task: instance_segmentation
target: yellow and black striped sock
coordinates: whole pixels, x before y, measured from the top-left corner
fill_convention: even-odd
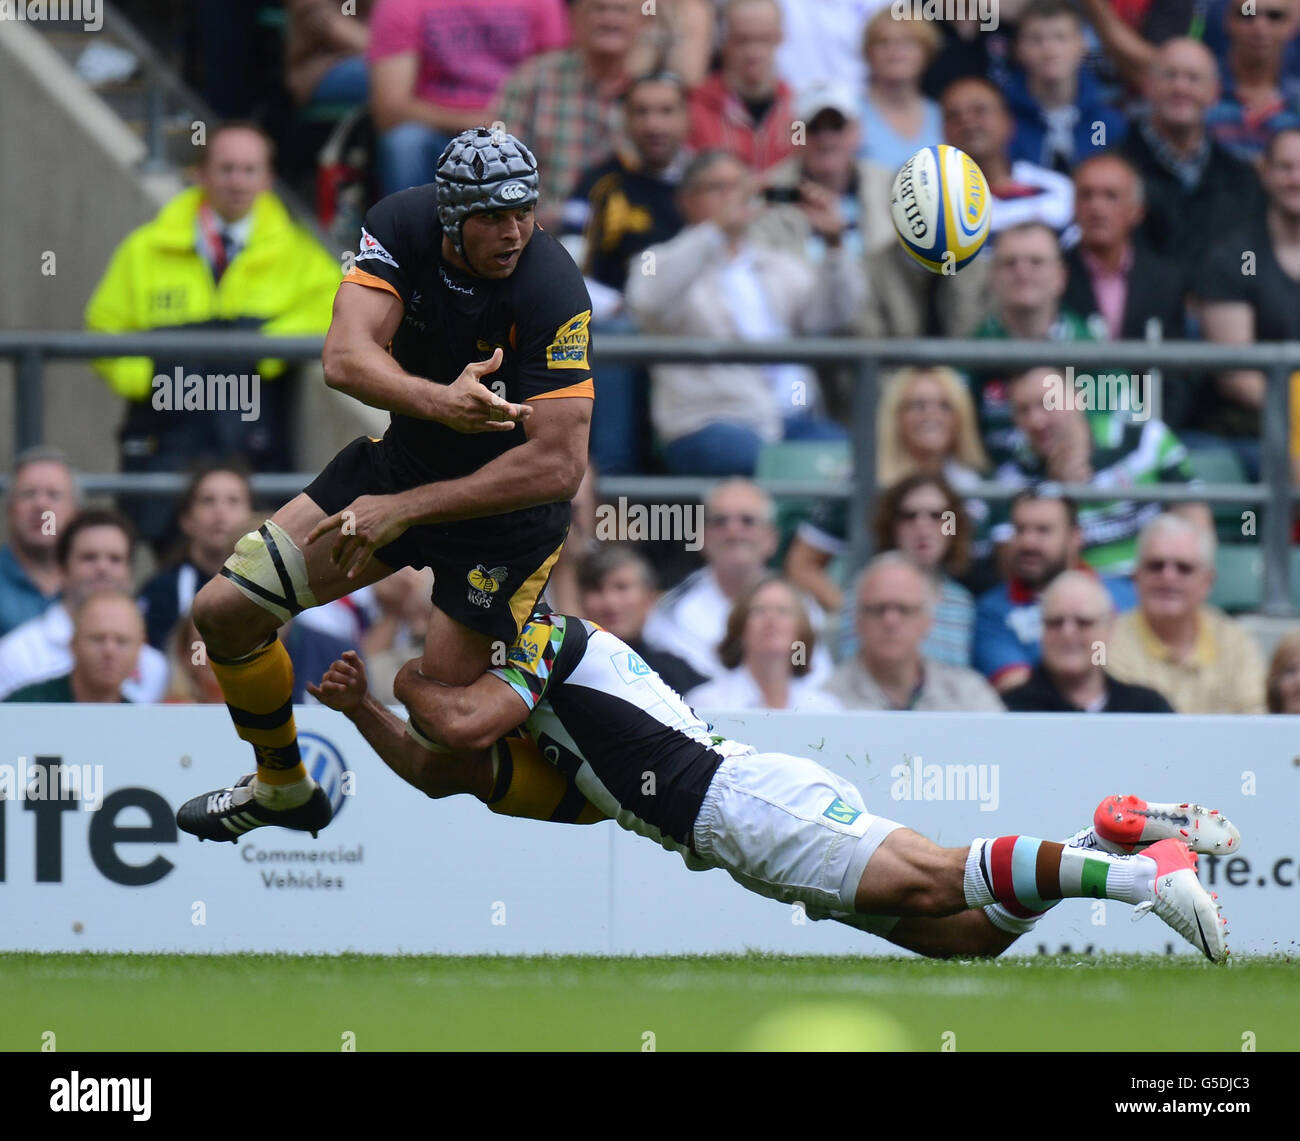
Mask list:
[[[590,824],[609,818],[589,802],[573,782],[542,757],[534,742],[523,738],[505,738],[493,745],[494,784],[486,804],[491,811],[503,815],[561,823]]]
[[[284,786],[305,778],[307,774],[300,757],[292,708],[293,668],[287,651],[276,636],[271,641],[250,655],[235,660],[221,659],[209,654],[209,660],[219,684],[238,735],[253,746],[257,762],[258,781],[270,786]]]

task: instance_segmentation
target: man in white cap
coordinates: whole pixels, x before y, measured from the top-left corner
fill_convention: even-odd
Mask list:
[[[860,258],[896,243],[889,208],[893,173],[880,165],[856,157],[860,134],[858,105],[851,90],[841,84],[821,83],[805,89],[796,100],[796,131],[803,132],[803,145],[765,177],[765,197],[774,204],[756,222],[751,236],[757,241],[784,249],[819,265],[825,258],[826,241],[808,214],[829,192],[845,224],[842,239],[846,252]]]

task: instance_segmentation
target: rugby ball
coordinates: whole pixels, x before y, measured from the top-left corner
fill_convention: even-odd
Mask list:
[[[933,273],[952,274],[964,267],[978,254],[989,234],[990,198],[987,182],[978,165],[965,152],[945,144],[936,144],[919,150],[899,169],[892,186],[891,215],[900,242],[910,256]]]

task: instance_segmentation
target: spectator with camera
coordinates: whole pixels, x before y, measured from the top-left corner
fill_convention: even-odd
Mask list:
[[[859,258],[896,244],[889,206],[894,171],[857,155],[861,128],[858,105],[848,88],[819,83],[809,86],[796,98],[795,110],[804,130],[804,142],[793,155],[769,171],[762,179],[762,195],[768,207],[758,215],[750,232],[754,240],[805,258],[810,264],[821,265],[826,259],[828,240],[815,226],[816,203],[805,191],[806,186],[821,187],[835,196],[845,225],[841,240],[846,253]]]

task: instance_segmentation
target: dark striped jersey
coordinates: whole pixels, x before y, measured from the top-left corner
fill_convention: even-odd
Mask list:
[[[594,624],[573,616],[541,614],[533,616],[509,652],[507,665],[490,671],[514,689],[532,711],[522,729],[533,739],[544,757],[572,779],[590,802],[627,829],[689,857],[692,830],[706,792],[718,767],[729,756],[754,753],[753,747],[717,735],[626,643]]]
[[[405,371],[443,385],[453,383],[468,363],[486,360],[498,346],[504,353],[501,367],[482,381],[510,402],[527,402],[559,396],[591,396],[593,392],[589,329],[591,304],[581,272],[561,245],[541,229],[535,230],[509,278],[489,279],[468,275],[444,261],[435,187],[431,183],[386,196],[366,213],[356,261],[344,281],[388,291],[400,300],[406,312],[389,349]],[[522,425],[510,432],[463,434],[436,422],[393,413],[384,443],[415,484],[464,477],[527,439]]]

